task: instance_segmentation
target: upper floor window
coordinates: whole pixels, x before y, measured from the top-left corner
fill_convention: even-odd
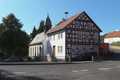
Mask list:
[[[53,40],[55,40],[55,35],[53,35]]]
[[[76,26],[79,26],[79,22],[77,20],[76,22]]]
[[[50,36],[48,38],[50,42],[52,40],[52,36]]]
[[[78,38],[81,39],[82,37],[82,32],[80,30],[78,33]]]
[[[61,38],[63,38],[63,33],[61,31]]]
[[[58,39],[60,39],[60,33],[58,33]]]
[[[95,33],[95,39],[98,39],[98,33]]]
[[[63,37],[63,33],[61,32],[62,33],[58,33],[58,39],[62,39]]]
[[[89,32],[85,32],[87,33],[85,34],[87,39],[89,38]]]
[[[91,27],[91,23],[89,21],[88,23],[88,27]]]

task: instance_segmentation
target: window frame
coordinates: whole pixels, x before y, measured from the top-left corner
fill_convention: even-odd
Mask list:
[[[85,38],[88,39],[89,39],[89,33],[90,32],[85,32]],[[88,33],[88,37],[87,38],[87,33]]]
[[[79,21],[75,21],[75,25],[78,26],[79,26]]]
[[[79,31],[78,34],[78,38],[81,39],[82,39],[82,31]],[[81,38],[80,36],[81,34]]]
[[[58,53],[63,53],[63,46],[58,46]]]
[[[91,27],[92,23],[91,25],[91,22],[88,22],[87,26],[90,27]]]
[[[55,40],[55,33],[53,36],[53,40]]]
[[[98,33],[94,33],[95,40],[99,39],[98,38]]]
[[[85,53],[89,53],[89,45],[87,45],[85,46]],[[87,51],[88,50],[88,51]],[[86,51],[87,51],[87,52]]]

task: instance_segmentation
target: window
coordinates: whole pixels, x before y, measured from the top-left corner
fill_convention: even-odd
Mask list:
[[[60,46],[58,46],[58,53],[60,53]]]
[[[58,39],[62,39],[63,37],[63,33],[61,32],[62,33],[58,33]]]
[[[48,38],[51,42],[52,38],[51,37],[53,36],[49,36]]]
[[[61,46],[61,54],[63,51],[63,46]]]
[[[95,48],[95,52],[98,52],[98,48],[96,46]]]
[[[72,47],[71,52],[74,53],[75,53],[75,48],[76,50],[75,45],[72,45]]]
[[[82,53],[82,45],[79,45],[78,49],[78,53]]]
[[[63,33],[61,31],[61,38],[63,38]]]
[[[53,35],[53,40],[55,40],[55,35]]]
[[[88,53],[89,51],[89,46],[87,44],[85,48],[85,53]]]
[[[89,37],[89,33],[87,31],[86,33],[86,37],[88,40]]]
[[[60,39],[60,32],[58,35],[58,39]]]
[[[79,22],[77,20],[76,22],[76,26],[79,26]]]
[[[89,21],[88,23],[88,27],[91,27],[91,23]]]
[[[81,39],[82,37],[82,32],[80,30],[78,33],[78,38]]]
[[[95,33],[95,39],[98,39],[98,33]]]
[[[58,53],[62,53],[63,51],[63,46],[58,46]]]

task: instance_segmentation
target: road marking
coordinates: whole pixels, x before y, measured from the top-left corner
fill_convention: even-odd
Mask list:
[[[25,72],[14,72],[12,73],[20,74],[27,73]]]
[[[72,72],[80,72],[77,70],[72,70]]]
[[[46,73],[46,71],[42,72],[45,73]]]
[[[98,68],[98,70],[108,70],[112,68],[110,68]]]
[[[117,67],[120,68],[120,66]]]
[[[89,69],[84,69],[86,70],[80,70],[83,71],[89,71]]]
[[[50,71],[50,73],[54,73],[54,71]]]

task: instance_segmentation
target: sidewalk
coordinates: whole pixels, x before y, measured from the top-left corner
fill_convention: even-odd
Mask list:
[[[43,61],[39,62],[0,62],[0,65],[48,65],[61,64],[76,64],[87,63],[94,62],[92,61],[80,61],[66,62],[52,62]]]

